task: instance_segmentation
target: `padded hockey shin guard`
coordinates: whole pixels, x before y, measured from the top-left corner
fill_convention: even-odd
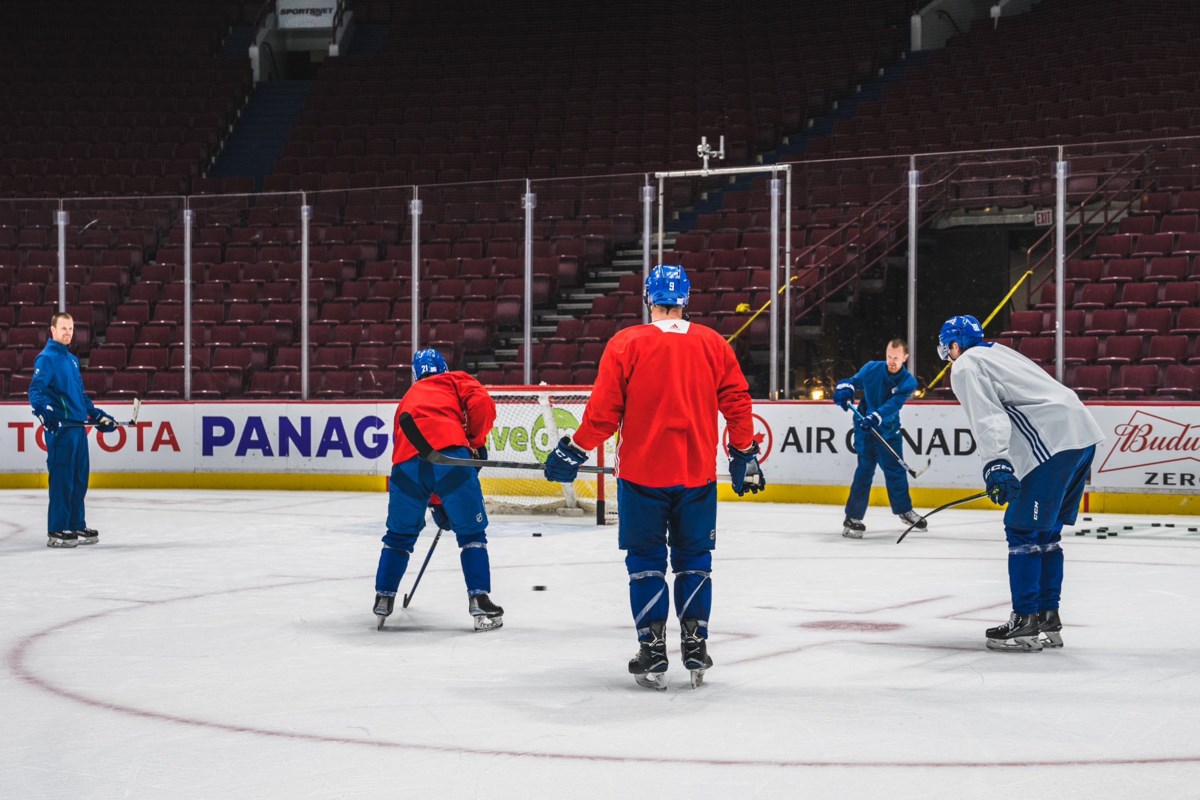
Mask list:
[[[395,595],[406,569],[417,538],[417,534],[401,534],[388,531],[383,538],[384,547],[381,552],[377,569],[375,588],[377,593],[388,595]]]
[[[1005,530],[1009,547],[1008,568],[1012,607],[1017,614],[1037,614],[1040,593],[1039,589],[1042,569],[1041,548],[1037,542],[1037,535],[1035,531],[1021,530],[1006,526]]]
[[[682,553],[674,550],[671,554],[671,566],[674,573],[674,600],[677,617],[681,620],[686,619],[695,619],[699,622],[698,635],[702,638],[708,638],[708,622],[711,610],[712,598],[711,567],[711,550],[696,554]]]
[[[1038,531],[1037,536],[1041,551],[1041,562],[1039,611],[1059,609],[1064,567],[1064,555],[1060,545],[1062,524],[1049,531]]]
[[[669,612],[670,601],[665,576],[667,556],[666,547],[627,551],[626,564],[630,579],[629,585],[631,609],[639,640],[647,642],[650,638],[650,623],[655,622],[665,622]]]
[[[490,575],[490,563],[487,548],[486,532],[479,533],[456,536],[460,549],[460,561],[463,574],[469,596],[491,592]]]

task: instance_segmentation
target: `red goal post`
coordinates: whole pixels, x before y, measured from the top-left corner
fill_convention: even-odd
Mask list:
[[[572,434],[578,426],[592,386],[488,386],[487,390],[497,406],[497,420],[487,440],[489,458],[533,464],[543,464],[562,436]],[[610,475],[581,474],[573,484],[550,483],[536,470],[491,468],[483,468],[480,477],[488,513],[550,513],[574,516],[594,513],[598,525],[615,520],[617,503],[615,479]],[[614,465],[616,436],[590,455],[589,464],[597,466]]]

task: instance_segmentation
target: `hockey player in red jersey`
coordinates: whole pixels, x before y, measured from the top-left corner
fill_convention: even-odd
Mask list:
[[[664,690],[668,663],[664,635],[669,608],[666,568],[669,557],[674,577],[675,611],[680,622],[682,659],[696,687],[711,664],[706,645],[711,604],[711,551],[716,543],[718,411],[727,421],[729,470],[734,490],[739,496],[765,488],[752,427],[752,406],[746,381],[731,346],[713,329],[691,323],[683,316],[691,285],[681,266],[657,265],[646,279],[644,299],[651,312],[651,323],[623,329],[610,340],[602,356],[591,396],[574,437],[564,437],[546,461],[544,473],[549,481],[572,482],[589,452],[619,431],[617,454],[619,545],[627,554],[631,608],[640,644],[639,652],[628,665],[639,685]]]
[[[428,348],[413,355],[414,383],[397,407],[394,423],[393,467],[390,475],[387,529],[377,571],[375,612],[380,626],[393,609],[395,597],[419,534],[425,525],[425,509],[433,502],[433,518],[440,528],[454,531],[461,550],[460,558],[476,630],[488,630],[501,627],[503,610],[490,601],[490,568],[486,545],[487,517],[477,470],[468,466],[450,466],[423,461],[398,426],[399,417],[404,411],[412,416],[433,448],[457,457],[487,458],[484,444],[497,416],[494,402],[478,380],[462,371],[448,371],[446,362],[439,352]]]

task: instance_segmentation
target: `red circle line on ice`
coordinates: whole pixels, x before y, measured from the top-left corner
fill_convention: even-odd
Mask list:
[[[317,578],[182,596],[163,600],[143,601],[128,606],[78,617],[25,636],[10,649],[6,658],[7,667],[20,681],[56,696],[99,710],[136,718],[165,722],[196,728],[314,743],[351,744],[376,748],[459,755],[525,757],[571,762],[673,764],[704,766],[810,768],[819,767],[850,768],[975,768],[1064,767],[1181,764],[1200,764],[1200,755],[1181,756],[1046,760],[980,761],[965,760],[919,761],[822,760],[644,756],[629,754],[588,754],[443,745],[318,734],[201,719],[121,704],[60,686],[40,677],[27,662],[34,646],[67,629],[111,616],[149,607],[238,593],[276,589],[341,579]]]

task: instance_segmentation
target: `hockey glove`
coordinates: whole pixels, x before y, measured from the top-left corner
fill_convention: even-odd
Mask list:
[[[878,412],[873,412],[870,414],[857,416],[855,421],[858,427],[865,431],[869,431],[878,427],[882,424],[882,419]]]
[[[833,396],[833,402],[843,410],[847,410],[853,402],[855,391],[854,386],[849,383],[839,383],[836,387]]]
[[[451,522],[443,504],[439,503],[433,503],[430,506],[434,523],[442,530],[452,530]]]
[[[94,408],[89,421],[101,432],[105,433],[109,433],[116,430],[117,426],[116,422],[112,417],[102,410],[98,408]]]
[[[60,427],[63,417],[52,405],[47,404],[43,409],[33,411],[34,416],[38,418],[46,432],[53,433]]]
[[[1012,464],[1006,460],[1000,459],[988,463],[984,468],[983,474],[988,494],[993,503],[997,505],[1005,505],[1019,496],[1021,491],[1021,484],[1019,479],[1015,476]]]
[[[488,451],[485,445],[478,448],[471,448],[472,458],[480,460],[488,460]],[[475,466],[477,473],[481,471],[482,466]]]
[[[733,489],[738,496],[743,496],[748,490],[752,495],[763,490],[766,484],[765,479],[758,461],[759,447],[757,442],[753,442],[750,448],[744,451],[739,450],[731,445],[728,447],[729,465],[729,472]]]
[[[558,445],[552,453],[548,456],[544,466],[544,476],[549,482],[570,483],[574,481],[578,473],[578,468],[587,461],[588,457],[586,453],[575,446],[569,437],[562,437]]]

